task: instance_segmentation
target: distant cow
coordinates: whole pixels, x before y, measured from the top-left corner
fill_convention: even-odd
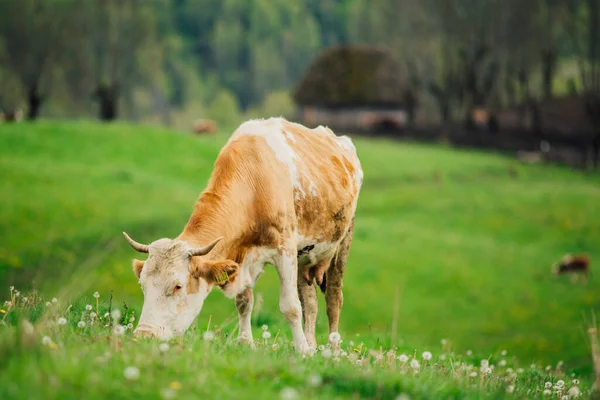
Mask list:
[[[218,130],[218,123],[212,120],[203,119],[199,119],[194,122],[193,127],[193,131],[195,134],[212,133],[216,133]]]
[[[0,121],[9,123],[12,122],[18,122],[22,120],[23,118],[23,112],[20,108],[15,110],[11,111],[0,112]]]
[[[239,341],[252,343],[251,316],[254,299],[252,290],[266,264],[274,265],[279,276],[280,293],[279,308],[291,329],[296,351],[303,352],[316,346],[315,328],[318,303],[314,280],[325,292],[330,333],[337,332],[342,303],[342,279],[353,235],[354,216],[363,179],[363,172],[354,146],[347,136],[338,137],[330,129],[320,126],[312,130],[279,117],[266,120],[251,120],[240,125],[218,155],[212,175],[205,190],[200,195],[188,223],[175,239],[159,239],[148,245],[141,244],[124,235],[136,251],[149,254],[146,261],[134,260],[133,267],[144,292],[144,303],[135,335],[166,337],[183,334],[199,313],[206,297],[215,286],[220,288],[227,297],[234,297],[239,316]]]
[[[553,266],[553,272],[555,276],[566,274],[571,274],[578,273],[582,275],[587,281],[590,271],[590,260],[587,254],[572,255],[568,254],[563,257],[561,261]]]

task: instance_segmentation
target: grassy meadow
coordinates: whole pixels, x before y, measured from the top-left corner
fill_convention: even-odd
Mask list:
[[[524,166],[505,156],[434,146],[361,138],[354,139],[366,175],[356,217],[354,240],[346,272],[340,348],[327,348],[303,360],[290,349],[290,332],[278,310],[278,284],[274,268],[268,268],[255,289],[257,300],[253,320],[258,347],[254,352],[234,344],[237,316],[233,302],[214,290],[190,333],[166,347],[150,340],[133,341],[129,328],[118,332],[117,322],[125,326],[141,311],[142,295],[131,268],[131,259],[138,256],[121,237],[124,230],[141,243],[177,235],[187,221],[195,201],[209,178],[216,155],[234,126],[214,136],[197,137],[160,128],[119,124],[42,122],[37,124],[0,125],[0,382],[0,398],[198,398],[394,398],[402,393],[411,398],[542,398],[545,382],[551,382],[551,397],[560,398],[570,390],[574,373],[584,394],[591,386],[593,369],[587,332],[600,308],[600,278],[594,271],[600,252],[600,175],[554,166]],[[551,276],[551,265],[566,253],[587,252],[592,260],[592,279],[586,283]],[[327,343],[327,322],[321,294],[318,342]],[[120,319],[105,317],[109,305],[121,311]],[[261,326],[266,325],[271,337],[263,340]],[[559,378],[567,383],[560,390]]]

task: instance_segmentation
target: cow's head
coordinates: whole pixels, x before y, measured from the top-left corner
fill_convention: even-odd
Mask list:
[[[191,247],[183,240],[159,239],[148,245],[138,243],[123,233],[132,248],[143,253],[148,253],[147,261],[133,260],[133,269],[140,282],[144,296],[144,303],[138,325],[134,332],[137,336],[154,336],[166,339],[176,335],[182,335],[189,327],[201,310],[204,300],[215,285],[225,285],[234,280],[238,270],[238,264],[231,260],[206,260],[201,257],[209,253],[222,238],[218,238],[208,245],[198,248]]]

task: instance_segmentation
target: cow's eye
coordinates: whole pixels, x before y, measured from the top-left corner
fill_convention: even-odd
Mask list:
[[[174,289],[176,291],[177,291],[183,288],[182,287],[181,285],[176,285]]]

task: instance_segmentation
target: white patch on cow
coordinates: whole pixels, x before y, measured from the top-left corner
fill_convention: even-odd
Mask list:
[[[223,290],[224,294],[228,297],[233,297],[240,293],[247,288],[253,288],[261,274],[264,272],[264,268],[266,264],[273,264],[277,252],[277,248],[259,247],[254,247],[248,251],[239,269],[238,276],[233,283],[226,286]]]
[[[362,185],[364,175],[359,161],[356,152],[356,148],[353,143],[351,139],[347,136],[338,136],[337,141],[338,145],[345,150],[350,152],[355,156],[351,158],[352,163],[355,168],[354,178],[356,187],[358,190]]]
[[[348,151],[350,151],[354,153],[356,152],[356,149],[351,139],[347,136],[340,136],[338,137],[337,138],[337,142],[339,146]]]
[[[284,131],[282,118],[271,118],[267,120],[252,120],[245,122],[239,126],[233,134],[232,138],[242,135],[246,135],[263,137],[276,156],[278,160],[287,165],[290,175],[293,188],[300,192],[295,195],[303,198],[306,194],[300,183],[298,170],[296,164],[296,154],[288,143],[286,138],[293,136]],[[295,140],[295,138],[289,140]]]

